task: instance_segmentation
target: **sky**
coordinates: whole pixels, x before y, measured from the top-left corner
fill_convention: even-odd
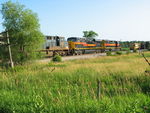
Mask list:
[[[72,37],[82,37],[83,35],[83,31],[88,30],[92,30],[99,34],[98,39],[106,39],[123,41],[130,40],[128,41],[135,40],[133,41],[138,40],[150,41],[150,0],[12,0],[12,2],[16,2],[17,1],[22,4],[26,6],[26,8],[30,9],[34,12],[38,14],[39,20],[39,22],[41,26],[41,30],[44,35],[59,36],[64,36],[65,38]],[[4,30],[1,23],[3,22],[1,13],[0,16],[0,32]],[[5,2],[9,0],[0,0],[0,4],[4,3]]]

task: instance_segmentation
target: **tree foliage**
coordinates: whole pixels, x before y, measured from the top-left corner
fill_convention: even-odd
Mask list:
[[[82,36],[88,39],[92,40],[97,36],[99,35],[95,32],[91,30],[92,31],[83,31],[83,33],[84,35]]]
[[[9,1],[2,4],[2,8],[1,11],[3,19],[3,26],[8,32],[10,38],[10,42],[12,50],[12,54],[14,62],[17,63],[21,63],[25,61],[29,60],[36,57],[37,55],[37,53],[35,52],[38,48],[42,46],[43,45],[41,45],[44,40],[44,36],[41,32],[40,30],[40,26],[38,18],[36,13],[34,13],[30,10],[25,8],[25,6],[18,3],[14,3],[10,1]],[[8,54],[7,50],[7,46],[1,46],[2,55],[0,57],[7,59],[9,55]]]

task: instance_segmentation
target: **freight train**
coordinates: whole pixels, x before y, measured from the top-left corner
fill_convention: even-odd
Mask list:
[[[57,54],[64,56],[62,55],[78,55],[87,53],[91,52],[95,52],[98,53],[108,51],[113,51],[120,50],[121,48],[119,41],[111,40],[101,40],[97,39],[89,40],[85,38],[75,37],[69,37],[66,42],[64,37],[56,36],[47,36],[45,37],[46,43],[44,45],[44,49],[41,51],[46,51],[47,55],[51,56],[49,55],[52,55],[53,56]]]

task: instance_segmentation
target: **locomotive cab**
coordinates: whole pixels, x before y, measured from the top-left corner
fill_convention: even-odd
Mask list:
[[[46,36],[45,38],[46,42],[44,46],[44,48],[49,49],[54,49],[59,48],[57,49],[62,48],[67,48],[67,44],[68,46],[67,41],[66,42],[64,37],[56,36]]]

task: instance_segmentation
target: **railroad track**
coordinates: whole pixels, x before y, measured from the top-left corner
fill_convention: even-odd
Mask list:
[[[106,56],[106,53],[95,53],[93,54],[87,54],[72,56],[64,56],[62,57],[62,61],[72,60],[79,59],[85,59],[97,57],[104,56]],[[52,58],[46,58],[38,61],[38,62],[42,63],[46,63],[50,62]]]
[[[100,57],[105,56],[106,56],[106,53],[92,53],[90,54],[86,54],[71,56],[62,56],[62,61],[72,60],[79,59],[86,59],[91,58],[98,57],[102,56]],[[52,57],[48,58],[46,58],[38,61],[38,62],[43,63],[47,63],[51,61]],[[123,54],[126,54],[126,51],[122,51]],[[111,53],[114,54],[115,54],[115,50],[114,52]],[[148,51],[146,50],[140,50],[143,51]],[[129,51],[132,52],[133,52],[133,50]],[[136,53],[139,53],[139,49],[138,52]]]

